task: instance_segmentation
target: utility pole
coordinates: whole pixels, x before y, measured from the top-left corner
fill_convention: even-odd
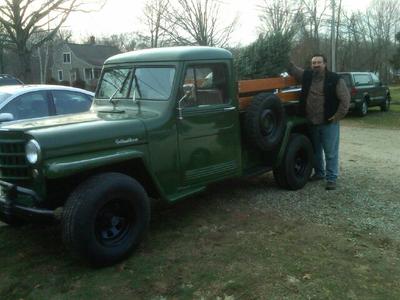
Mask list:
[[[336,24],[335,17],[335,0],[331,0],[331,8],[332,12],[331,21],[331,68],[332,72],[335,72],[336,70],[336,42],[335,31],[336,33],[335,27],[336,29],[335,22]]]

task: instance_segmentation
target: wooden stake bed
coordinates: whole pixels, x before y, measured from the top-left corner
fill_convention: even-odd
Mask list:
[[[280,77],[278,78],[271,78],[248,80],[242,80],[238,82],[239,90],[239,101],[240,109],[243,110],[251,103],[253,97],[259,93],[264,92],[271,92],[275,94],[280,98],[282,102],[286,102],[295,101],[300,98],[300,90],[284,92],[282,92],[282,89],[293,87],[294,88],[299,87],[299,84],[294,77]]]

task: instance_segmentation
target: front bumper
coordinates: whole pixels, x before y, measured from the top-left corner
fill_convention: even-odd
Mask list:
[[[22,205],[17,203],[18,196],[21,195],[31,198],[33,203],[37,203],[40,201],[40,197],[32,190],[22,187],[16,185],[11,183],[0,180],[0,214],[7,216],[12,216],[16,215],[27,218],[35,218],[39,217],[46,218],[55,218],[55,211],[53,210],[45,209],[33,206],[33,207]]]

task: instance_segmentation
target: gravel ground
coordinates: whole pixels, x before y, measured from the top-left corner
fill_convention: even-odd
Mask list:
[[[400,240],[400,180],[400,136],[397,130],[362,128],[342,126],[341,131],[340,158],[340,172],[337,191],[324,191],[325,183],[321,181],[308,183],[302,190],[295,192],[281,190],[277,188],[270,188],[274,184],[271,174],[265,176],[269,187],[262,186],[258,180],[254,181],[254,190],[246,188],[247,198],[251,199],[256,208],[260,210],[276,210],[279,214],[289,218],[298,218],[318,223],[332,225],[343,225],[355,231],[370,232],[380,232],[389,238]]]

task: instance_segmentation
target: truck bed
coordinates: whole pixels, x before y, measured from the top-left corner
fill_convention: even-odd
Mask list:
[[[292,102],[297,103],[300,97],[300,85],[294,77],[280,77],[278,78],[268,78],[249,80],[242,80],[238,82],[239,94],[239,100],[240,110],[245,110],[250,103],[252,99],[256,94],[264,92],[268,92],[276,94],[281,100],[283,102],[288,104]]]

